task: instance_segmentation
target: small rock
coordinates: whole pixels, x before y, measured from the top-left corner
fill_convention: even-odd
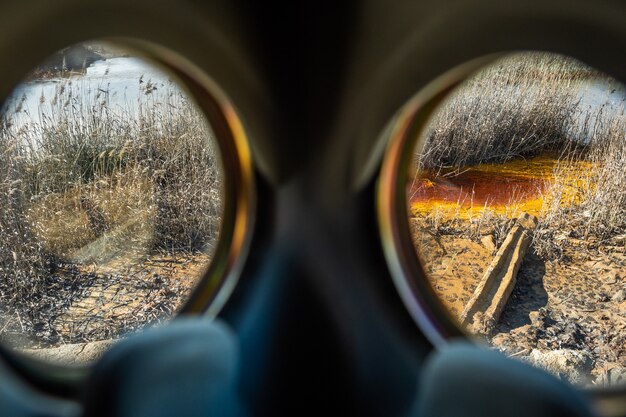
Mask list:
[[[496,248],[496,243],[495,245],[494,237],[491,235],[486,235],[481,238],[481,242],[485,248],[492,252],[495,252]]]
[[[523,358],[532,365],[548,371],[556,376],[573,384],[587,384],[590,379],[590,374],[594,365],[593,359],[589,353],[581,350],[561,349],[549,351],[542,351],[534,348],[529,355]]]
[[[478,334],[488,336],[492,334],[495,328],[496,324],[492,317],[486,315],[481,312],[478,312],[474,315],[472,323],[468,325],[468,330],[474,334]]]
[[[545,327],[545,323],[544,316],[538,311],[533,311],[529,313],[529,318],[532,325],[542,329]]]
[[[529,313],[529,318],[531,322],[532,326],[533,326],[541,330],[545,330],[548,325],[552,325],[555,321],[550,316],[549,311],[545,308],[540,308],[539,310],[535,311]]]
[[[519,224],[526,229],[535,229],[537,225],[538,221],[537,217],[535,216],[530,216],[530,215],[526,213],[522,213],[522,215],[517,219],[517,223]]]
[[[624,290],[622,289],[620,290],[618,290],[611,298],[611,300],[617,302],[621,302],[625,300],[626,298],[626,294]]]
[[[626,380],[626,368],[622,367],[618,365],[612,366],[609,364],[602,373],[596,380],[596,385],[607,387],[619,385],[623,385]]]

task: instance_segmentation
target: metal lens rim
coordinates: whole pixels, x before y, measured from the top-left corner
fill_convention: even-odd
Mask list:
[[[234,106],[227,96],[211,78],[190,61],[171,50],[150,42],[128,38],[102,38],[102,42],[109,42],[120,48],[131,51],[149,63],[163,69],[177,79],[179,85],[196,103],[207,119],[214,133],[219,148],[223,171],[223,198],[222,217],[217,246],[207,269],[197,284],[195,289],[173,318],[177,315],[205,314],[209,319],[215,318],[234,289],[248,253],[255,218],[256,198],[253,163],[247,132]],[[34,386],[49,394],[71,399],[80,395],[80,386],[87,377],[91,365],[78,366],[53,363],[32,357],[9,348],[0,343],[0,358]]]
[[[478,58],[454,68],[434,80],[421,90],[406,104],[397,113],[385,130],[387,143],[377,186],[376,202],[378,215],[379,228],[384,254],[393,280],[400,297],[419,328],[437,350],[453,339],[469,339],[476,343],[486,345],[485,341],[466,331],[450,313],[436,294],[416,253],[410,234],[406,196],[406,183],[413,152],[417,146],[423,146],[423,132],[428,121],[441,103],[458,85],[477,72],[508,54],[500,53]],[[586,387],[581,389],[588,397],[600,416],[623,416],[626,409],[626,385],[608,387]]]
[[[406,196],[406,182],[415,147],[423,145],[423,133],[428,121],[441,103],[458,85],[474,73],[504,55],[494,54],[473,60],[452,69],[435,79],[423,88],[400,109],[387,128],[387,144],[378,181],[377,202],[379,229],[384,253],[395,286],[405,306],[422,332],[435,347],[441,347],[453,338],[474,338],[470,334],[463,330],[440,301],[428,279],[417,255],[410,234]]]

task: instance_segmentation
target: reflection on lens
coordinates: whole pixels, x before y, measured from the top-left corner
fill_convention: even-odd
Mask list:
[[[164,73],[136,57],[102,43],[86,43],[61,50],[35,70],[13,92],[2,108],[0,131],[0,338],[13,346],[37,354],[40,349],[89,342],[110,340],[170,317],[185,300],[210,261],[218,236],[222,213],[222,170],[218,147],[206,119],[189,97]],[[68,355],[56,359],[75,360],[70,349]]]
[[[431,120],[416,148],[406,190],[412,235],[418,255],[437,296],[469,331],[484,336],[496,348],[546,369],[573,383],[609,385],[626,381],[626,281],[624,277],[626,229],[626,89],[621,84],[572,59],[544,53],[525,53],[504,58],[470,78],[446,99]]]

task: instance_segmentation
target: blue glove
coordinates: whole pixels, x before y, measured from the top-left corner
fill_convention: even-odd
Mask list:
[[[0,361],[0,416],[15,417],[78,417],[80,413],[80,408],[78,404],[67,401],[56,399],[35,391],[17,376],[13,371]]]
[[[498,352],[463,343],[454,343],[434,354],[428,361],[423,372],[421,386],[414,411],[411,415],[422,417],[493,417],[497,416],[516,417],[590,417],[594,415],[589,404],[580,392],[549,374],[519,361],[508,358]]]
[[[105,354],[96,365],[86,386],[84,401],[84,416],[135,417],[184,416],[190,417],[223,416],[247,416],[236,394],[236,379],[238,359],[238,346],[235,338],[228,327],[220,322],[209,322],[203,319],[179,319],[164,327],[150,330],[122,341]]]

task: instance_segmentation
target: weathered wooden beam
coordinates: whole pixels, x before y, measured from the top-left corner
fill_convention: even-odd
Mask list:
[[[516,221],[515,225],[511,229],[482,278],[460,317],[462,323],[470,332],[488,334],[498,321],[515,286],[517,273],[523,261],[524,257],[532,239],[532,233],[537,224],[537,218],[524,213]]]

